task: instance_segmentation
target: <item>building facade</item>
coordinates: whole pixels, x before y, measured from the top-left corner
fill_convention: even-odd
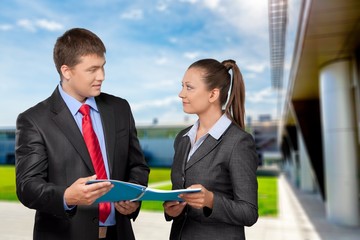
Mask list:
[[[360,164],[359,155],[360,131],[360,0],[271,0],[269,4],[269,10],[272,4],[287,4],[287,19],[281,26],[286,27],[285,38],[285,62],[283,70],[286,89],[283,99],[281,118],[278,135],[279,143],[284,159],[284,166],[294,184],[303,191],[319,193],[326,207],[327,221],[346,226],[360,226]],[[269,12],[270,17],[275,13]]]
[[[15,156],[14,152],[15,144],[15,129],[13,128],[6,128],[2,127],[4,128],[0,128],[0,164],[14,164],[15,162]]]

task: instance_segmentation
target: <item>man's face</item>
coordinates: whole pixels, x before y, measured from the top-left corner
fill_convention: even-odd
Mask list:
[[[64,91],[79,101],[83,102],[89,97],[93,97],[98,96],[101,92],[101,85],[104,80],[105,76],[104,66],[106,62],[104,57],[93,54],[80,57],[80,62],[73,67],[69,67],[64,65],[62,68],[64,78],[63,79],[62,84]]]

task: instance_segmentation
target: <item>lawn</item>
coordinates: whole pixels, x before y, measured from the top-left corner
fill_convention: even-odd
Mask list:
[[[18,201],[16,194],[15,181],[15,173],[14,166],[0,166],[0,174],[1,178],[0,185],[0,200]]]
[[[277,181],[278,181],[277,177],[273,176],[258,176],[258,199],[259,215],[262,216],[277,216],[278,212],[278,196]]]
[[[276,216],[278,212],[277,191],[277,177],[269,176],[258,176],[258,182],[259,186],[258,190],[258,194],[259,216]],[[2,180],[0,183],[0,200],[14,201],[18,201],[15,191],[15,173],[14,166],[0,166],[0,175]],[[149,181],[150,185],[157,182],[162,182],[170,180],[170,169],[166,168],[152,168],[150,172]],[[142,210],[146,210],[163,211],[162,202],[154,201],[144,201],[142,204]],[[171,189],[171,184],[155,188],[162,189]]]

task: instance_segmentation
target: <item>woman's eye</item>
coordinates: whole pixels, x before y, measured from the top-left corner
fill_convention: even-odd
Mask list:
[[[181,88],[186,88],[186,90],[191,90],[194,88],[192,86],[185,84],[180,85],[183,87]]]

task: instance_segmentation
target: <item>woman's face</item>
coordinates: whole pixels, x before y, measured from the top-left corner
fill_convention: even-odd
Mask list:
[[[182,89],[179,94],[179,97],[182,99],[183,109],[184,112],[190,114],[201,114],[207,111],[211,104],[210,97],[211,99],[211,91],[208,90],[204,82],[203,78],[204,72],[199,68],[191,68],[186,71],[182,81]]]

